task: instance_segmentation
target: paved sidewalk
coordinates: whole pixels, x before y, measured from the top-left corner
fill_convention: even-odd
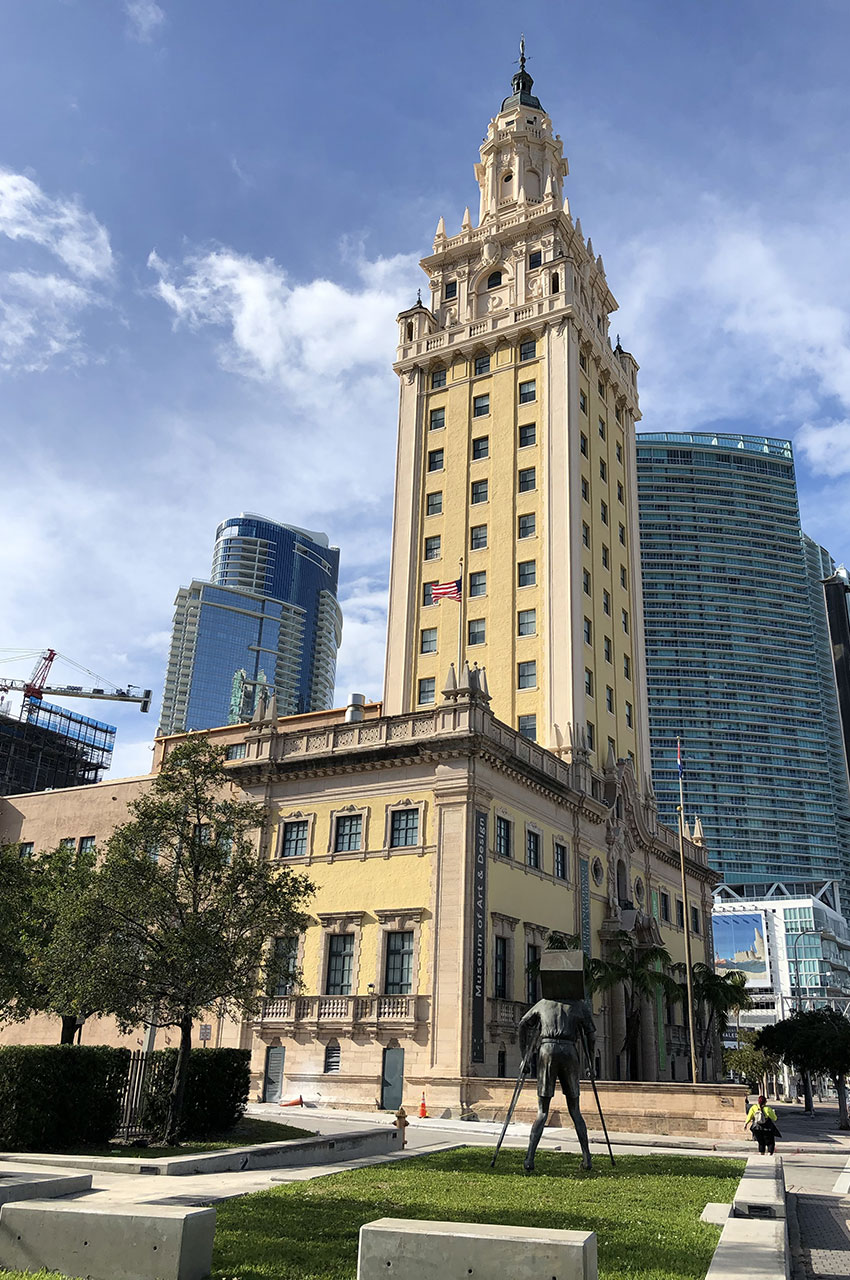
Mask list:
[[[806,1195],[797,1193],[797,1216],[800,1232],[805,1280],[846,1280],[850,1275],[850,1231],[847,1226],[850,1215],[850,1200],[846,1197]]]

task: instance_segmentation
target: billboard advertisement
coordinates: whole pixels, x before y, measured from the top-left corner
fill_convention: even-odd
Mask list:
[[[736,970],[743,972],[750,987],[771,987],[771,982],[767,951],[765,921],[763,912],[713,913],[712,917],[716,971],[721,974]]]

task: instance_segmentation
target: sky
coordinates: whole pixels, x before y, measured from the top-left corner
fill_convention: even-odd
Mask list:
[[[709,5],[660,0],[611,0],[604,6],[561,0],[523,7],[497,0],[326,0],[0,0],[0,462],[3,535],[0,541],[0,649],[18,653],[52,647],[113,683],[154,689],[152,712],[110,702],[68,704],[119,726],[113,775],[148,771],[177,587],[209,574],[215,526],[243,509],[324,532],[341,548],[341,600],[345,621],[336,692],[381,695],[397,409],[395,315],[414,302],[439,216],[453,235],[478,197],[472,167],[489,120],[509,91],[522,27],[536,90],[564,140],[571,211],[592,238],[620,307],[610,326],[638,361],[643,430],[735,430],[793,439],[804,528],[840,561],[850,561],[850,93],[846,73],[850,10],[842,0],[715,0]],[[0,664],[7,676],[28,676],[32,658]],[[72,668],[56,665],[56,680],[86,684]]]

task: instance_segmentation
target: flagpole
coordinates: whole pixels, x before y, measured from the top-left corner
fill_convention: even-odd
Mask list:
[[[464,583],[463,580],[463,558],[459,558],[459,573],[460,589],[458,603],[458,652],[457,675],[458,683],[460,682],[462,658],[463,616]]]
[[[677,756],[679,780],[679,846],[685,944],[685,954],[688,1012],[688,1024],[692,1077],[692,1081],[695,1085],[698,1080],[694,1012],[691,947],[684,847],[684,820],[683,767],[681,759],[681,740],[677,736]]]

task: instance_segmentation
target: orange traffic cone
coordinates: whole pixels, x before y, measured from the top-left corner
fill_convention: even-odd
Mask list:
[[[303,1098],[300,1094],[297,1099],[292,1101],[282,1101],[278,1104],[282,1107],[299,1106],[303,1106]]]
[[[420,1105],[419,1110],[419,1118],[427,1118],[428,1114],[426,1106],[425,1096],[425,1092],[423,1091]]]

